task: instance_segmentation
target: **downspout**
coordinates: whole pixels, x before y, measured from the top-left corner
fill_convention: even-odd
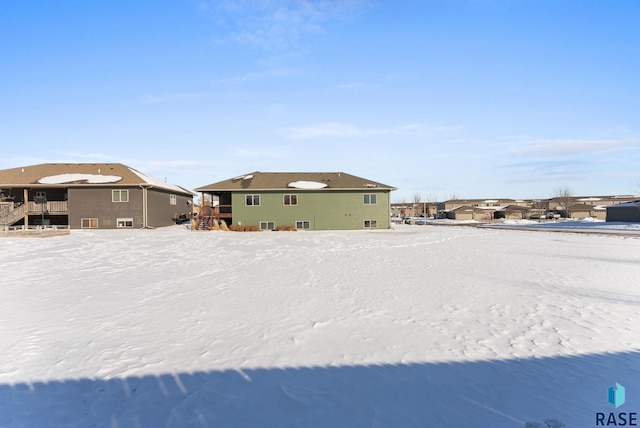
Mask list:
[[[150,226],[148,220],[148,190],[154,187],[153,185],[150,185],[144,189],[145,207],[145,215],[144,213],[145,218],[144,222],[146,226],[145,227],[150,229],[154,229],[154,227]]]
[[[391,192],[390,190],[387,194],[388,202],[387,213],[388,229],[392,229],[392,225],[390,217],[391,215]],[[426,224],[426,216],[425,218],[425,226]]]
[[[142,190],[142,223],[143,221],[142,227],[143,229],[148,228],[152,229],[154,228],[148,225],[148,189],[153,188],[152,184],[147,186],[141,184],[139,185]]]
[[[147,213],[146,192],[146,188],[141,183],[139,186],[142,190],[142,229],[143,229],[147,227]]]

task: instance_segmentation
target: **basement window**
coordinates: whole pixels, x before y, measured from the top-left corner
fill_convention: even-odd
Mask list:
[[[96,218],[82,218],[81,221],[81,228],[98,228],[98,219]]]
[[[310,222],[308,221],[296,221],[296,229],[301,230],[309,230],[310,228]]]
[[[364,220],[364,228],[377,228],[377,220]]]
[[[118,218],[117,221],[117,228],[133,228],[133,219],[131,218]]]
[[[274,230],[275,228],[275,222],[273,221],[261,221],[260,224],[260,230]]]

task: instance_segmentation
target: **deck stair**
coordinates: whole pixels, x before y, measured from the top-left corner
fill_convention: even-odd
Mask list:
[[[22,204],[16,205],[15,206],[2,204],[0,207],[0,226],[10,226],[14,224],[20,220],[24,218],[25,214],[26,205]]]
[[[231,219],[231,205],[226,205],[222,206],[218,205],[213,207],[207,207],[205,206],[201,207],[192,225],[192,229],[197,230],[214,230],[225,229],[226,223],[225,219]]]

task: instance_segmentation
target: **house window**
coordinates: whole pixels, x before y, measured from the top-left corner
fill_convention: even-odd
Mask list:
[[[260,230],[274,230],[275,228],[275,222],[273,221],[261,221],[260,224]]]
[[[34,202],[39,203],[45,203],[47,199],[46,198],[46,192],[42,191],[37,191],[36,193],[35,191]]]
[[[98,219],[96,218],[82,218],[81,221],[81,228],[98,228]]]
[[[369,204],[376,204],[377,202],[377,195],[375,194],[364,194],[364,204],[368,205]]]
[[[296,229],[301,230],[309,230],[310,228],[310,222],[308,221],[296,221]]]
[[[170,197],[170,205],[176,205],[177,203],[177,198],[175,194],[171,194]]]
[[[133,219],[131,218],[118,218],[117,221],[117,228],[133,228]]]
[[[246,195],[246,197],[245,202],[246,206],[260,206],[260,195],[256,195],[248,194],[250,195]]]
[[[364,220],[364,228],[377,228],[377,220]]]
[[[284,204],[286,206],[297,206],[298,204],[297,198],[297,194],[285,194],[284,196],[283,194]]]
[[[129,197],[128,190],[113,190],[112,193],[112,202],[127,202],[129,201]]]

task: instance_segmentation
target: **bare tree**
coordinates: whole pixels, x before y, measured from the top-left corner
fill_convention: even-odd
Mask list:
[[[396,203],[399,203],[400,205],[400,215],[403,219],[406,215],[406,200],[404,199],[401,200]]]
[[[430,194],[426,196],[427,208],[426,216],[431,218],[432,214],[435,218],[435,215],[437,211],[437,197],[434,195]],[[431,212],[431,208],[433,208],[433,214]]]
[[[566,218],[571,218],[571,208],[574,203],[575,198],[573,196],[571,190],[567,187],[560,187],[555,189],[555,198],[558,202],[561,209],[564,213]]]
[[[540,220],[544,212],[548,207],[548,202],[544,200],[540,199],[536,199],[531,201],[531,208],[534,213],[537,217],[540,223]]]
[[[416,193],[413,197],[413,207],[415,215],[418,216],[423,214],[423,211],[422,198],[420,194]]]

